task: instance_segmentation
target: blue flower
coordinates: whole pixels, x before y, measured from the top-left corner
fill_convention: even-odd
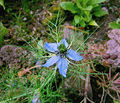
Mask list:
[[[40,103],[40,98],[39,94],[36,94],[33,99],[32,102],[33,103]]]
[[[46,63],[43,65],[41,66],[44,67],[49,67],[56,63],[57,63],[57,66],[59,70],[59,72],[62,76],[66,77],[68,66],[68,62],[66,58],[68,58],[75,61],[79,61],[83,59],[83,57],[81,56],[75,51],[71,49],[68,49],[68,42],[67,44],[66,39],[62,39],[59,43],[47,43],[47,41],[44,45],[44,46],[46,49],[48,51],[56,54],[56,55],[48,59]]]

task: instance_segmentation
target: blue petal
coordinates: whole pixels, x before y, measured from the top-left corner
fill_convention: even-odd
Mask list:
[[[40,103],[40,97],[38,93],[36,96],[35,94],[33,101],[32,99],[32,103]]]
[[[47,50],[51,52],[55,52],[58,51],[57,43],[47,43],[47,41],[44,45],[44,46]]]
[[[69,54],[66,55],[69,59],[77,61],[79,61],[83,59],[83,57],[81,56],[75,51],[71,49],[70,50],[69,49],[67,53]]]
[[[60,58],[57,64],[58,68],[59,68],[59,72],[62,76],[66,77],[66,75],[68,67],[68,63],[66,59],[65,58],[61,58],[61,60]]]
[[[61,57],[57,56],[55,56],[51,57],[50,59],[48,59],[46,63],[41,66],[43,67],[47,67],[51,66],[56,63],[59,59]]]
[[[59,47],[61,45],[59,44],[64,44],[67,49],[68,45],[68,44],[65,38],[63,38],[58,44]]]
[[[40,99],[38,98],[34,98],[36,99],[32,100],[32,103],[40,103]]]

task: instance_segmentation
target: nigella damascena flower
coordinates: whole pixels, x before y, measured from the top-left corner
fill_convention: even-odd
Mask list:
[[[56,54],[56,55],[47,60],[47,62],[43,65],[41,66],[44,67],[49,67],[56,63],[57,63],[57,66],[59,70],[59,72],[62,76],[66,77],[66,75],[68,67],[68,62],[66,58],[68,58],[75,61],[79,61],[83,59],[83,57],[81,56],[75,51],[71,49],[68,49],[68,44],[66,40],[67,39],[63,39],[58,43],[47,43],[47,41],[44,45],[44,46],[47,50],[48,51]]]

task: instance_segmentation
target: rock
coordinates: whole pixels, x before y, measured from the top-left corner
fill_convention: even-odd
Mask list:
[[[4,65],[3,64],[3,62],[0,58],[0,66]]]
[[[68,28],[65,26],[71,26],[73,24],[69,22],[65,22],[63,26],[63,37],[69,39],[70,37],[70,35],[74,34],[74,30]]]
[[[91,51],[90,55],[91,59],[96,59],[98,58],[98,62],[103,64],[105,66],[119,67],[120,65],[120,29],[112,29],[114,30],[109,30],[107,33],[107,34],[110,39],[110,40],[107,41],[103,41],[95,44],[89,44],[88,46],[88,50]],[[100,56],[101,59],[99,59]]]
[[[108,33],[109,34],[107,34],[110,39],[106,44],[107,44],[107,49],[108,47],[107,53],[111,55],[111,58],[108,59],[108,61],[111,65],[112,64],[113,67],[116,67],[120,65],[120,29],[112,29],[114,30],[109,30]]]
[[[11,45],[6,45],[4,46],[0,49],[0,56],[1,60],[0,58],[0,64],[2,65],[6,64],[4,65],[8,65],[9,68],[14,68],[18,69],[23,67],[23,62],[24,63],[26,63],[26,65],[24,65],[24,66],[28,65],[28,62],[30,62],[28,58],[27,63],[26,61],[27,57],[26,59],[27,56],[24,55],[28,55],[27,51],[20,47],[15,46]]]

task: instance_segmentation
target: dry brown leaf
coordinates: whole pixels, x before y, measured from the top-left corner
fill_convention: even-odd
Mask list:
[[[37,65],[35,66],[34,66],[30,68],[25,68],[27,69],[24,68],[20,71],[18,73],[18,77],[21,77],[28,73],[31,74],[33,73],[29,70],[35,69],[33,68],[41,67],[41,65]]]
[[[21,77],[25,75],[26,73],[30,73],[31,75],[31,72],[29,68],[25,69],[23,68],[22,70],[18,72],[18,76]]]

